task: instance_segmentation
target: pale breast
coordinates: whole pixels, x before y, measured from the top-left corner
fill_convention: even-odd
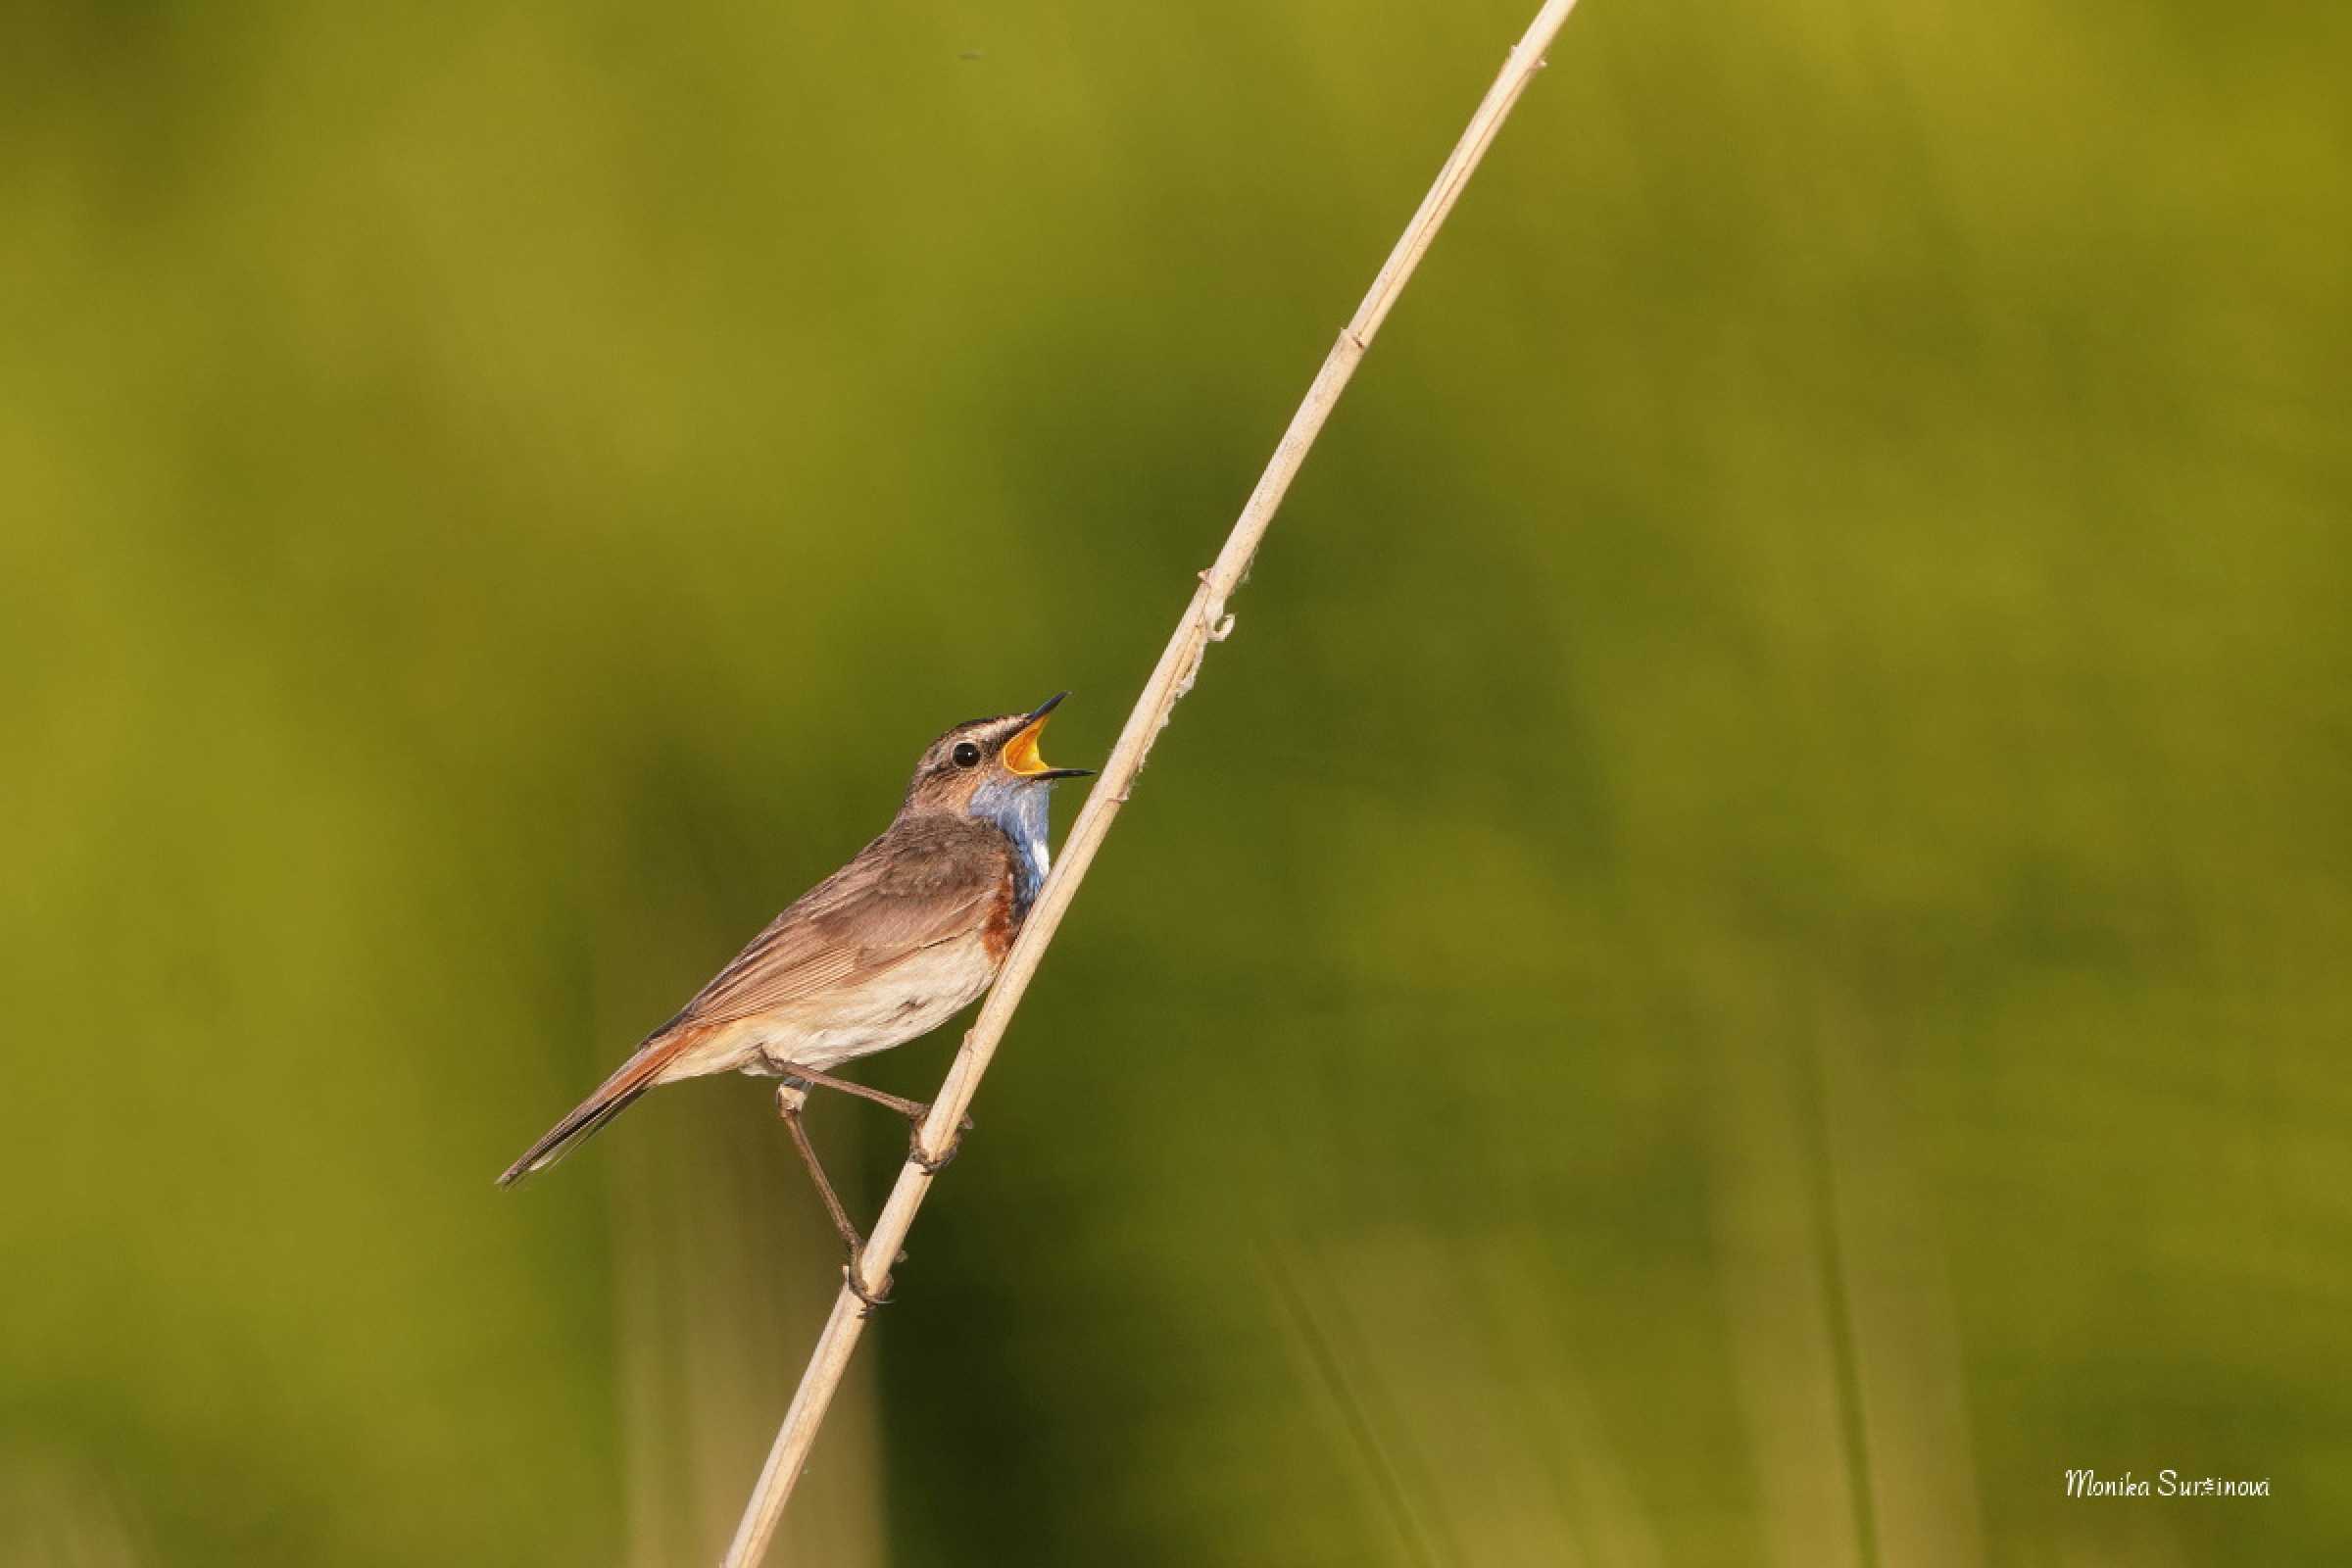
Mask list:
[[[823,1070],[835,1064],[903,1044],[932,1031],[981,995],[995,977],[1002,958],[981,931],[932,946],[856,987],[845,988],[760,1021],[758,1052],[768,1072],[798,1064]]]

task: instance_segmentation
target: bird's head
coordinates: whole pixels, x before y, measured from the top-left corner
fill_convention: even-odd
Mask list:
[[[1068,693],[1058,693],[1032,711],[967,721],[949,730],[926,749],[916,768],[906,799],[906,810],[942,810],[1000,819],[1033,800],[1042,820],[1043,804],[1054,780],[1092,775],[1093,769],[1049,767],[1041,754],[1038,740],[1053,711]]]

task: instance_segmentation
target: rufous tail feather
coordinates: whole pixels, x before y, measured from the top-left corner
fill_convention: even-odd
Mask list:
[[[511,1187],[526,1177],[552,1165],[609,1122],[650,1087],[674,1053],[650,1044],[625,1062],[607,1082],[534,1144],[496,1180],[499,1187]]]

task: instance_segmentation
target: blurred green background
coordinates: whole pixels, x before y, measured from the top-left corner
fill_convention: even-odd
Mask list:
[[[1590,0],[1363,368],[1033,991],[809,1476],[779,1560],[833,1564],[2260,1564],[2352,1561],[2352,801],[2350,12],[2335,6],[1810,0],[1764,10]],[[1095,762],[1308,379],[1533,3],[351,6],[14,7],[0,23],[0,566],[8,1069],[0,1119],[0,1560],[20,1564],[700,1563],[724,1543],[829,1298],[839,1257],[757,1084],[730,1078],[655,1095],[552,1177],[503,1196],[490,1179],[771,914],[883,825],[918,749],[947,723],[1074,688],[1051,755]],[[2268,1500],[2067,1501],[2065,1468],[2270,1478]],[[904,1146],[887,1115],[820,1102],[816,1133],[874,1203]],[[952,1030],[866,1072],[920,1095],[946,1066]]]

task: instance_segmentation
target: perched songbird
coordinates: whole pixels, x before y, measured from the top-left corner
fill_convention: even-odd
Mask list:
[[[730,1070],[780,1078],[778,1107],[854,1259],[861,1243],[815,1156],[799,1117],[809,1086],[835,1088],[890,1106],[919,1125],[929,1106],[829,1076],[825,1069],[924,1036],[982,994],[994,980],[1048,873],[1049,798],[1054,780],[1091,775],[1092,769],[1051,768],[1040,755],[1039,736],[1065,692],[1027,713],[963,722],[924,751],[895,820],[846,865],[792,905],[597,1090],[499,1177],[505,1187],[553,1163],[655,1085]]]

